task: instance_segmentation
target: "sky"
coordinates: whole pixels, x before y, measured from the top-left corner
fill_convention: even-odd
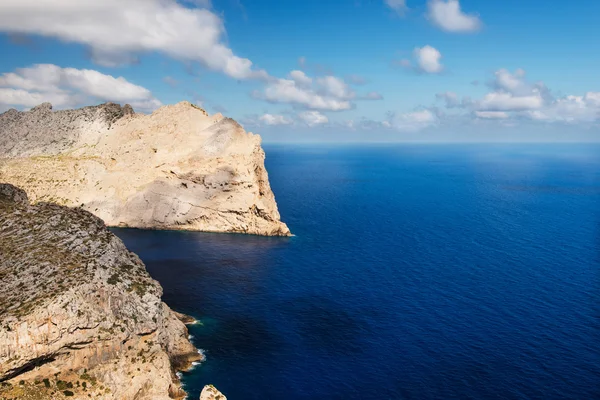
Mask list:
[[[482,142],[600,141],[600,2],[595,0],[562,1],[528,0],[167,0],[1,0],[0,13],[0,113],[11,108],[27,110],[43,102],[51,102],[55,110],[108,102],[129,103],[139,112],[149,113],[161,106],[186,100],[205,108],[210,114],[219,112],[240,122],[246,130],[261,134],[265,142]]]

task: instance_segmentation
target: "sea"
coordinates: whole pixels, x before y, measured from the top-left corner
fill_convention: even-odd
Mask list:
[[[266,165],[283,221],[287,223],[295,237],[281,238],[228,234],[120,229],[113,230],[145,263],[149,272],[164,288],[164,301],[176,310],[194,316],[199,322],[189,328],[192,342],[206,354],[206,360],[181,376],[189,399],[197,399],[204,385],[213,383],[229,400],[400,399],[600,399],[600,144],[443,144],[329,145],[265,145]]]

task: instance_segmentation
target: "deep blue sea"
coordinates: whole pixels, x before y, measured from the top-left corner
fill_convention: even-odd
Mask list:
[[[230,400],[301,399],[600,399],[600,145],[489,145],[266,146],[267,168],[283,220],[287,222],[295,237],[277,238],[237,235],[115,229],[131,250],[140,255],[152,276],[164,286],[164,300],[174,309],[197,317],[202,323],[190,328],[195,345],[205,350],[207,360],[182,377],[191,399],[197,399],[204,384],[215,384]]]

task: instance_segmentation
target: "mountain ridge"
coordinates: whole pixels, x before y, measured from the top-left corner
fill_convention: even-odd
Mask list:
[[[290,231],[280,217],[264,164],[265,155],[259,135],[248,133],[235,121],[220,114],[210,115],[203,109],[188,102],[181,102],[174,105],[163,106],[151,114],[136,114],[130,106],[109,103],[72,110],[53,111],[49,103],[42,104],[29,111],[10,110],[0,115],[0,180],[21,187],[27,191],[32,201],[49,201],[68,206],[80,206],[103,219],[108,226],[242,233],[275,236],[290,236]]]

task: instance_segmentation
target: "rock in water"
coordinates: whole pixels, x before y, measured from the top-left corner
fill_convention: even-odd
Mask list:
[[[280,217],[264,164],[265,153],[262,149],[260,136],[248,133],[236,122],[219,114],[210,116],[202,109],[187,102],[162,107],[150,115],[135,114],[131,107],[110,103],[74,110],[54,111],[48,102],[25,113],[12,109],[0,115],[0,180],[24,188],[33,202],[50,201],[69,206],[80,206],[104,220],[110,226],[226,232],[287,236],[291,233]]]
[[[161,301],[162,288],[147,272],[143,264],[135,254],[127,250],[122,241],[110,232],[99,218],[80,208],[71,208],[49,203],[29,204],[23,191],[11,185],[0,184],[0,398],[58,399],[67,396],[76,399],[98,398],[119,400],[138,399],[166,399],[184,397],[175,371],[187,368],[201,357],[189,341],[186,327],[169,307]]]
[[[227,398],[218,390],[212,385],[206,385],[203,389],[200,396],[200,400],[227,400]]]

